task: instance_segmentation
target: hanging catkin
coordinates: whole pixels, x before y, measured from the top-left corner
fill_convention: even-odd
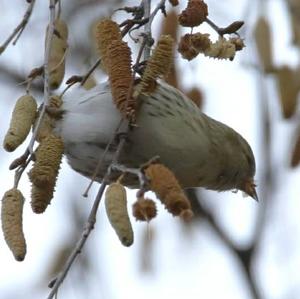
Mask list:
[[[271,31],[270,26],[268,21],[265,17],[261,16],[257,21],[255,25],[254,34],[257,50],[263,70],[266,72],[268,72],[272,71],[273,67],[273,59],[272,42]]]
[[[35,213],[43,213],[53,197],[54,189],[59,170],[64,148],[63,142],[61,138],[54,135],[55,134],[49,134],[46,138],[42,140],[36,152],[36,159],[33,167],[29,173],[29,177],[32,183],[32,199],[31,203],[32,209]]]
[[[21,192],[18,189],[14,188],[7,191],[4,195],[2,199],[1,218],[2,224],[2,228],[5,240],[8,246],[12,252],[14,256],[17,261],[23,261],[25,257],[26,253],[26,242],[24,236],[22,224],[22,216],[23,210],[24,198]]]
[[[34,121],[36,116],[37,104],[34,98],[30,95],[24,95],[19,98],[16,103],[11,117],[10,126],[6,135],[4,139],[3,145],[5,149],[10,152],[15,150],[26,138]]]
[[[173,38],[168,35],[162,35],[153,51],[152,55],[147,62],[146,68],[142,76],[141,81],[137,89],[138,93],[146,92],[152,92],[151,87],[154,81],[159,78],[167,75],[169,71],[172,64],[173,58],[173,45],[174,41]]]
[[[108,48],[112,41],[117,40],[122,40],[122,38],[120,30],[118,24],[110,19],[104,18],[106,19],[101,20],[96,26],[96,32],[95,36],[99,53],[99,55],[101,58],[101,63],[105,71],[106,70],[107,71],[109,63],[109,61],[108,56],[109,52]]]
[[[161,164],[151,164],[144,170],[146,176],[149,180],[150,189],[152,190],[165,206],[170,213],[175,216],[179,216],[185,219],[192,218],[193,214],[189,200],[186,197],[182,189],[173,173],[168,168]]]
[[[50,48],[48,65],[49,71],[49,84],[50,88],[55,89],[59,87],[64,77],[65,71],[65,56],[68,45],[67,46],[68,30],[67,25],[64,21],[60,19],[56,19],[54,23],[54,32],[51,41]]]
[[[126,190],[124,186],[117,182],[118,183],[112,183],[107,189],[105,196],[105,202],[106,212],[109,220],[111,224],[119,238],[121,242],[124,246],[128,246],[132,245],[133,241],[133,232],[127,209],[127,201]]]

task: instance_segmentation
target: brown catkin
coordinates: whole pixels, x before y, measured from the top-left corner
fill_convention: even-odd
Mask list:
[[[56,19],[54,23],[54,32],[51,40],[50,47],[48,67],[49,69],[49,85],[51,89],[55,89],[59,87],[64,77],[65,71],[65,53],[68,46],[67,44],[68,32],[67,24],[61,19]],[[47,30],[48,33],[48,27]]]
[[[273,60],[272,41],[271,30],[270,25],[268,21],[265,17],[259,17],[255,25],[254,34],[257,50],[263,70],[267,73],[272,71],[273,69]]]
[[[231,37],[233,38],[229,38],[229,41],[233,44],[234,44],[236,52],[237,51],[241,51],[245,46],[244,40],[239,37]]]
[[[184,34],[186,35],[182,36],[179,42],[178,47],[178,51],[181,55],[183,59],[190,60],[191,60],[196,57],[199,53],[199,49],[198,51],[192,44],[191,34]]]
[[[124,116],[128,116],[130,113],[134,115],[135,107],[135,102],[131,98],[127,100],[129,90],[132,78],[131,65],[131,51],[126,42],[119,40],[112,40],[108,48],[107,58],[109,62],[109,66],[107,67],[110,84],[113,98],[114,102],[118,109]]]
[[[166,76],[168,73],[172,64],[173,58],[173,45],[174,41],[173,38],[168,35],[162,35],[159,39],[157,44],[153,51],[152,55],[147,62],[147,65],[141,79],[139,86],[139,93],[144,92],[146,93],[150,91],[149,87],[153,86],[153,82],[160,77]]]
[[[96,32],[95,36],[99,53],[99,55],[101,58],[101,63],[105,71],[106,70],[107,72],[109,61],[108,56],[109,52],[108,48],[112,41],[117,40],[121,41],[122,39],[121,32],[119,28],[118,24],[110,19],[102,19],[96,26]]]
[[[204,1],[200,0],[189,0],[186,9],[182,11],[178,18],[180,25],[187,27],[194,27],[199,25],[205,21],[207,16],[208,16],[208,9],[207,5]]]
[[[192,45],[197,51],[202,52],[203,52],[209,48],[210,48],[211,44],[212,44],[210,38],[209,39],[209,34],[203,34],[199,32],[190,35],[191,39],[191,43]]]
[[[127,209],[127,201],[126,190],[124,186],[117,182],[118,183],[112,183],[107,189],[105,195],[105,206],[107,215],[110,222],[121,242],[125,246],[132,246],[134,237],[133,232]]]
[[[188,209],[192,214],[190,202],[186,197],[182,189],[173,173],[168,168],[161,164],[152,164],[144,170],[146,176],[149,180],[150,189],[152,190],[165,206],[170,213],[175,216],[179,216],[183,214]]]
[[[300,161],[300,131],[298,128],[297,133],[296,140],[292,154],[291,160],[290,162],[290,166],[294,168],[295,167],[299,165]]]
[[[36,116],[37,104],[35,100],[31,95],[25,95],[20,97],[17,101],[11,116],[10,126],[6,135],[4,139],[3,145],[5,149],[10,152],[15,150],[26,138],[34,121]]]
[[[184,59],[191,60],[196,57],[199,53],[205,53],[210,50],[212,45],[213,45],[209,37],[209,34],[203,34],[199,32],[198,33],[190,34],[186,34],[183,36],[181,38],[178,45],[178,51],[182,56]]]
[[[24,198],[21,192],[18,189],[14,188],[7,191],[4,195],[2,199],[1,218],[2,224],[2,228],[5,240],[8,246],[12,252],[14,256],[17,261],[23,261],[25,257],[26,253],[26,242],[24,236],[22,222]]]
[[[295,113],[297,105],[297,98],[299,89],[298,85],[299,79],[297,72],[288,66],[283,66],[278,68],[275,73],[277,81],[277,88],[279,92],[279,97],[281,105],[281,109],[283,117],[287,119],[292,117]]]
[[[35,213],[43,213],[53,197],[54,189],[59,170],[64,148],[63,142],[61,138],[54,135],[55,134],[49,134],[46,138],[42,140],[36,152],[36,159],[32,169],[31,169],[29,173],[29,177],[32,183],[32,199],[31,203],[32,209]]]
[[[155,203],[152,199],[141,197],[134,203],[132,207],[133,215],[136,219],[136,220],[143,221],[148,221],[148,222],[152,219],[156,217],[157,213],[157,211]]]
[[[161,32],[160,36],[161,35],[169,35],[175,40],[173,41],[177,41],[178,27],[178,19],[177,14],[175,10],[171,10],[163,20]],[[179,86],[178,81],[178,74],[176,66],[174,62],[174,56],[173,54],[170,70],[165,79],[166,82],[176,88],[180,87]]]

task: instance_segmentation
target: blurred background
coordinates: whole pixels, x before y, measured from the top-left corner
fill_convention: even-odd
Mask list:
[[[107,219],[103,205],[99,209],[95,228],[60,289],[57,298],[76,299],[166,298],[253,299],[300,299],[300,234],[299,167],[300,155],[298,94],[300,87],[299,49],[300,45],[300,0],[239,0],[208,0],[209,18],[222,28],[235,21],[242,20],[246,23],[239,32],[247,47],[238,53],[233,61],[212,59],[200,55],[189,63],[176,53],[174,59],[174,68],[167,80],[199,101],[204,112],[234,128],[251,144],[257,163],[256,181],[258,188],[259,203],[238,193],[228,192],[220,193],[203,190],[187,190],[193,205],[195,216],[192,222],[187,224],[172,216],[160,205],[157,217],[148,224],[132,221],[135,237],[135,243],[128,248],[122,246]],[[82,232],[99,185],[95,184],[86,199],[82,195],[90,181],[75,173],[64,160],[59,177],[54,199],[44,214],[38,215],[32,213],[30,205],[30,184],[25,172],[19,187],[26,198],[23,221],[27,247],[27,254],[24,262],[16,262],[0,233],[0,299],[21,298],[46,298],[50,290],[47,286],[60,270]],[[9,45],[0,57],[0,135],[2,140],[8,127],[11,112],[18,97],[25,93],[24,81],[32,69],[43,64],[45,30],[49,17],[48,1],[37,1],[30,20],[15,46]],[[93,38],[93,24],[98,20],[109,15],[117,8],[138,5],[137,1],[72,0],[62,1],[61,16],[69,25],[69,33],[65,80],[75,74],[83,75],[96,60]],[[0,44],[4,42],[21,20],[29,4],[23,0],[8,1],[0,0],[1,19]],[[153,38],[157,38],[162,32],[172,34],[176,39],[190,31],[186,28],[178,27],[176,15],[186,6],[186,1],[179,0],[180,4],[174,8],[166,1],[167,19],[158,13],[153,24]],[[13,186],[14,172],[8,170],[10,163],[24,152],[29,139],[13,153],[7,153],[0,147],[1,195]],[[43,83],[41,79],[33,81],[32,92],[40,104],[43,99]],[[217,40],[217,34],[204,23],[195,32],[210,33],[212,39]],[[120,23],[131,16],[119,10],[112,17]],[[98,69],[92,77],[98,82],[105,80],[105,75]],[[129,190],[128,209],[135,200],[135,191]],[[139,46],[127,37],[134,52]],[[132,38],[138,38],[140,31],[135,31]],[[158,1],[153,0],[151,6],[156,7]]]

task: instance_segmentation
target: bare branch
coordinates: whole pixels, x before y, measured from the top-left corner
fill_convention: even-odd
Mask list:
[[[0,55],[3,53],[12,40],[16,37],[15,41],[13,43],[14,46],[21,35],[25,28],[32,14],[33,9],[35,4],[35,0],[31,0],[21,22],[19,24],[14,30],[10,36],[7,39],[0,47]]]
[[[92,208],[90,212],[86,226],[81,236],[72,252],[58,277],[51,282],[52,289],[47,299],[52,299],[56,295],[59,288],[66,276],[76,258],[81,252],[90,234],[93,229],[96,222],[96,217],[99,205],[104,192],[106,186],[109,173],[109,169],[108,169],[99,188],[97,195]],[[121,138],[119,143],[113,159],[112,164],[116,163],[125,143],[125,138]]]
[[[50,15],[48,29],[48,31],[46,37],[45,55],[44,58],[44,101],[43,106],[41,110],[35,127],[29,144],[28,147],[28,151],[33,154],[33,147],[42,119],[43,118],[46,111],[46,107],[48,106],[50,92],[49,89],[49,70],[48,66],[50,53],[50,46],[54,31],[55,13],[55,0],[50,0],[50,7],[49,5]]]

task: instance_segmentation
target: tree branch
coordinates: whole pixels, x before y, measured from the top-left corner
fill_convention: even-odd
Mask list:
[[[15,45],[20,36],[24,30],[32,14],[33,9],[35,4],[35,0],[31,0],[21,22],[19,24],[14,30],[12,33],[7,39],[0,47],[0,55],[3,53],[12,40],[16,37],[15,42],[14,40],[13,45]]]

